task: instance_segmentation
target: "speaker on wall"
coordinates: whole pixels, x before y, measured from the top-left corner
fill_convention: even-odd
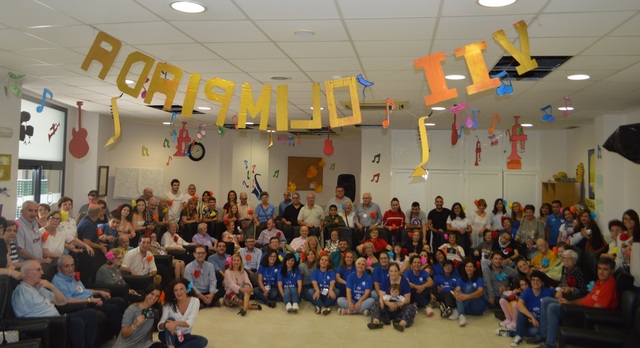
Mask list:
[[[351,174],[339,174],[337,180],[337,185],[339,186],[343,186],[345,190],[345,196],[349,197],[353,203],[354,200],[355,202],[356,192],[356,183],[355,176]]]

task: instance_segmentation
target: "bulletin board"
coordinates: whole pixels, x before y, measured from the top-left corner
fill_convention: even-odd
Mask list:
[[[113,197],[115,199],[129,199],[136,198],[141,195],[144,188],[148,187],[152,188],[155,192],[162,192],[163,182],[163,168],[124,168],[116,167],[115,174]]]
[[[323,184],[323,167],[318,164],[323,160],[319,157],[288,157],[288,177],[287,181],[296,185],[297,190],[315,190],[317,186]]]

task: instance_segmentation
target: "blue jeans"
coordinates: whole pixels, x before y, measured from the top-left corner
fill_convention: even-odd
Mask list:
[[[541,298],[541,309],[540,332],[540,336],[546,339],[546,345],[555,346],[556,337],[561,315],[560,308],[560,304],[557,299],[550,297]]]
[[[366,298],[361,304],[360,309],[361,311],[368,310],[369,310],[376,301],[370,297]],[[337,300],[338,306],[344,309],[348,309],[349,305],[348,301],[346,297],[339,297]],[[358,301],[353,301],[353,298],[352,300],[354,304]]]
[[[267,294],[264,293],[260,287],[255,287],[254,290],[254,294],[257,299],[261,302],[265,304],[270,301],[276,301],[278,297],[278,291],[277,287],[273,286],[269,289]]]
[[[516,326],[515,334],[521,337],[534,337],[540,333],[540,329],[535,327],[529,322],[528,317],[521,312],[519,312],[518,315]]]
[[[182,342],[179,341],[177,335],[172,334],[167,330],[163,330],[158,333],[158,337],[161,342],[167,346],[172,346],[190,348],[205,348],[208,344],[208,340],[204,337],[196,335],[188,334],[184,334],[184,338]],[[170,317],[166,320],[175,320]]]
[[[327,295],[322,295],[322,293],[318,299],[313,299],[313,295],[316,291],[312,288],[306,290],[305,299],[306,299],[313,304],[318,307],[331,307],[337,302],[337,298],[341,295],[338,289],[333,289],[336,296],[336,300],[332,298]]]
[[[481,315],[485,312],[486,306],[484,297],[480,297],[478,298],[465,300],[463,301],[456,301],[457,308],[460,315],[477,315],[475,316]]]
[[[285,304],[290,303],[298,303],[300,302],[298,294],[298,289],[295,287],[285,287],[284,289],[283,287],[283,292],[284,296],[283,297],[283,301]]]

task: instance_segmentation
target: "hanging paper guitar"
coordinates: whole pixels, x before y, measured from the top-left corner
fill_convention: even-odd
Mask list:
[[[78,129],[74,128],[72,130],[72,138],[69,144],[69,152],[74,158],[80,159],[84,157],[88,153],[89,149],[89,145],[86,140],[88,133],[86,129],[82,127],[81,122],[81,108],[84,102],[80,101],[77,101],[78,111]]]
[[[454,105],[454,107],[448,109],[454,114],[454,120],[452,125],[452,129],[451,140],[452,145],[456,145],[459,138],[458,130],[457,113],[467,107],[467,103],[463,102],[459,104],[461,105]]]
[[[325,141],[325,145],[323,151],[325,155],[329,156],[333,154],[334,152],[334,148],[332,142],[332,141],[330,138],[331,127],[328,126],[327,129],[327,138]]]
[[[481,159],[481,151],[482,151],[481,147],[481,143],[479,140],[479,138],[477,138],[476,146],[475,151],[476,156],[475,161],[475,166],[479,166],[479,162]]]

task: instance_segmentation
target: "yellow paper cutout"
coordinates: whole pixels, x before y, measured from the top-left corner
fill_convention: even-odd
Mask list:
[[[268,148],[271,148],[273,145],[274,144],[273,139],[273,132],[268,132],[269,134],[269,143]]]
[[[276,130],[280,132],[284,132],[288,131],[288,85],[284,84],[277,86],[276,95]]]
[[[314,189],[315,192],[318,193],[322,193],[323,189],[323,188],[321,184],[316,184],[315,188]]]
[[[527,25],[525,21],[522,20],[513,24],[519,36],[521,50],[519,51],[506,36],[504,30],[500,30],[493,33],[493,38],[521,64],[515,69],[519,75],[523,74],[538,67],[537,61],[531,58]]]
[[[69,219],[69,213],[67,211],[61,210],[60,213],[61,217],[61,221],[64,222],[68,221]]]
[[[500,85],[500,80],[497,78],[490,78],[483,55],[482,51],[487,49],[487,45],[485,41],[482,41],[456,48],[454,51],[456,57],[460,57],[464,56],[473,82],[473,84],[466,86],[467,92],[470,95],[489,89],[495,88]]]
[[[425,102],[427,106],[439,103],[439,102],[458,97],[457,89],[455,88],[449,89],[446,82],[441,64],[441,62],[446,60],[446,56],[444,52],[437,52],[437,53],[419,58],[414,61],[414,68],[424,68],[425,74],[431,93],[430,95],[425,96]]]
[[[321,158],[321,160],[317,163],[318,167],[324,168],[326,164],[324,161],[325,160]]]
[[[297,185],[295,183],[291,182],[289,182],[287,188],[290,192],[295,192],[297,188]]]
[[[192,73],[190,77],[183,105],[181,115],[187,117],[191,117],[194,109],[198,90],[202,74]]]
[[[318,175],[318,171],[316,167],[312,165],[311,165],[307,168],[306,173],[306,177],[309,179],[316,177]]]
[[[249,113],[253,119],[260,116],[260,125],[259,129],[263,131],[267,130],[269,114],[270,103],[272,88],[270,84],[265,84],[260,94],[256,103],[254,103],[252,88],[251,83],[243,83],[242,88],[242,92],[240,102],[240,108],[238,116],[238,128],[242,129],[246,128],[247,113]]]
[[[208,80],[205,85],[205,94],[207,98],[212,101],[220,103],[220,111],[217,120],[216,125],[220,127],[224,126],[225,121],[231,101],[233,93],[235,87],[235,83],[231,81],[226,80],[219,78],[214,78]],[[220,88],[225,92],[221,94],[214,92],[214,88]]]
[[[334,128],[345,126],[361,124],[362,123],[359,100],[356,83],[356,78],[352,76],[350,77],[325,81],[326,94],[328,111],[329,112],[330,126]],[[334,93],[334,88],[339,88],[342,87],[348,87],[349,91],[353,115],[342,118],[338,118]],[[314,111],[317,109],[314,106]]]
[[[317,81],[312,84],[312,104],[313,108],[311,120],[291,120],[291,129],[322,129],[320,94],[320,85]]]
[[[114,123],[114,134],[108,141],[104,146],[105,147],[106,147],[114,143],[116,139],[120,137],[121,132],[121,128],[119,116],[119,112],[117,104],[117,100],[121,98],[122,94],[121,96],[111,98],[111,106]]]
[[[414,171],[411,176],[416,177],[427,175],[427,173],[424,167],[429,160],[429,148],[428,137],[426,128],[425,123],[429,116],[423,116],[418,119],[418,125],[421,143],[422,153],[422,161],[415,167]]]
[[[147,77],[148,76],[155,61],[153,58],[140,52],[136,51],[128,55],[117,79],[117,86],[120,91],[137,99],[138,97]],[[134,87],[130,87],[126,82],[127,76],[133,64],[138,62],[143,62],[144,65],[142,70]]]
[[[117,56],[122,45],[121,41],[103,32],[99,32],[94,40],[92,45],[81,66],[83,70],[87,71],[94,60],[98,61],[102,63],[102,68],[98,76],[100,79],[104,80],[106,76]],[[108,44],[112,47],[110,51],[102,47],[103,42]]]
[[[163,108],[165,110],[170,110],[172,106],[178,86],[184,71],[180,68],[166,63],[158,63],[154,71],[144,102],[146,104],[150,104],[155,93],[160,93],[165,95],[165,102]],[[172,74],[172,79],[167,79],[162,76],[163,72],[165,72],[167,76]]]

